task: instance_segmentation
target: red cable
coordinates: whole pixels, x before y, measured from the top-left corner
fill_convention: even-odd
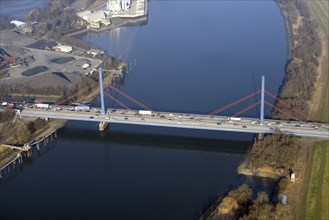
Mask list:
[[[237,104],[250,98],[254,96],[260,92],[260,90],[257,91],[246,96],[229,104],[212,112],[210,113],[207,114],[209,115],[214,115],[227,109]]]
[[[135,99],[131,97],[125,93],[116,88],[109,84],[105,84],[108,86],[112,89],[119,93],[131,101],[143,108],[151,111],[153,110],[151,109]]]
[[[64,102],[69,100],[75,97],[83,92],[88,89],[95,86],[98,82],[95,82],[90,85],[81,90],[65,99],[56,103],[55,104],[55,105],[59,105]]]
[[[265,102],[266,104],[272,107],[281,112],[294,119],[298,121],[303,122],[303,121],[298,118],[295,117],[281,109],[266,101]]]
[[[92,98],[92,99],[101,93],[100,92],[99,90],[96,94],[89,94],[89,95],[78,100],[77,101],[78,103],[90,98]],[[70,106],[74,103],[72,103],[67,106]]]
[[[242,110],[232,116],[233,117],[235,117],[247,111],[256,106],[260,104],[260,101],[258,101],[258,102],[253,104]]]
[[[115,98],[106,92],[104,92],[105,95],[109,97],[109,98],[113,100],[123,107],[128,110],[132,110],[131,109],[120,101]]]
[[[304,113],[297,109],[296,109],[293,107],[288,103],[282,100],[275,96],[271,93],[267,91],[265,91],[268,95],[275,99],[289,108],[293,110],[292,111],[296,112],[297,113],[307,119],[317,124],[319,123],[308,116]]]

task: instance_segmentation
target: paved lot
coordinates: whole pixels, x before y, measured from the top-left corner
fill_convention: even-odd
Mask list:
[[[24,47],[19,47],[6,44],[0,44],[0,46],[12,56],[16,58],[17,62],[22,64],[20,66],[9,68],[8,76],[0,80],[0,85],[2,84],[19,85],[30,86],[34,88],[53,87],[61,87],[64,85],[77,82],[88,73],[100,65],[101,61],[96,59],[87,58],[73,55],[66,53],[57,52]],[[87,62],[91,66],[84,70],[81,66]]]

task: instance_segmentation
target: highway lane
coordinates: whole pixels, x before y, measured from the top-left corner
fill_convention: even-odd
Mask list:
[[[125,124],[142,125],[168,127],[211,130],[256,133],[278,133],[278,132],[300,136],[323,138],[329,138],[329,124],[307,123],[303,123],[294,121],[276,120],[265,120],[265,125],[259,125],[259,120],[256,118],[231,118],[231,120],[226,116],[215,116],[196,114],[161,112],[152,112],[152,114],[140,115],[138,111],[119,109],[107,109],[106,115],[100,114],[100,109],[94,108],[87,112],[71,110],[56,110],[54,107],[50,109],[24,108],[20,114],[20,117],[35,117],[83,121],[104,122]]]

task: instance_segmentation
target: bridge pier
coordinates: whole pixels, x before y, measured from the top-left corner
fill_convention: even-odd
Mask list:
[[[108,125],[110,123],[106,122],[100,122],[99,125],[99,131],[104,131]]]

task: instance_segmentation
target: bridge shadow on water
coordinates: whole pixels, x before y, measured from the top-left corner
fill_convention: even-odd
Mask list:
[[[157,128],[152,128],[154,132],[145,132],[145,130],[139,131],[128,129],[128,131],[123,131],[120,129],[115,129],[109,128],[103,132],[98,132],[97,127],[92,129],[91,128],[66,126],[58,132],[60,138],[64,140],[78,140],[87,143],[100,143],[98,142],[113,144],[119,144],[142,147],[152,147],[174,149],[200,151],[208,151],[224,153],[245,154],[248,150],[251,143],[250,140],[228,140],[224,139],[226,134],[225,132],[221,132],[219,137],[220,139],[212,137],[201,137],[193,136],[193,132],[190,136],[182,133],[182,129],[174,129],[181,132],[162,132],[165,134],[159,134]]]

